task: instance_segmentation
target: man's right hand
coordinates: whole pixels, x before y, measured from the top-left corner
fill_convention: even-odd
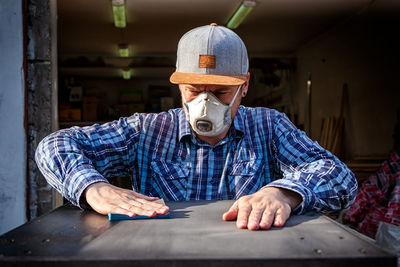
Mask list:
[[[143,215],[151,217],[155,216],[159,214],[164,214],[168,213],[169,209],[167,206],[153,202],[160,198],[154,197],[149,197],[133,191],[131,190],[120,188],[104,182],[98,182],[87,187],[84,193],[87,203],[96,211],[101,214],[115,213],[127,215],[131,217],[138,215]]]

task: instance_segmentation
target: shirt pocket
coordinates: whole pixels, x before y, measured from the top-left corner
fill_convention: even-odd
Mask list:
[[[155,189],[160,197],[164,198],[166,200],[171,200],[178,201],[186,199],[186,191],[188,175],[188,169],[182,165],[178,163],[167,160],[161,159],[156,159],[151,162],[152,177],[156,184]]]
[[[264,181],[264,164],[263,160],[259,159],[253,160],[240,160],[232,163],[232,167],[228,175],[229,185],[229,198],[237,199],[242,196],[251,194],[255,192],[260,189],[263,185]]]

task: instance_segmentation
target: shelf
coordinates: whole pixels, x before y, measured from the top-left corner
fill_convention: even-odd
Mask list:
[[[110,121],[60,121],[59,123],[59,127],[60,129],[69,128],[75,126],[83,127],[84,126],[90,126],[94,124],[103,124],[108,122]]]
[[[115,78],[122,78],[122,67],[59,67],[59,73],[63,75],[68,75],[90,77]],[[153,77],[151,78],[158,77],[168,77],[175,71],[175,67],[131,67],[132,77]]]

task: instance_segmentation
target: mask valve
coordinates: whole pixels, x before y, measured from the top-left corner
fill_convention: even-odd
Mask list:
[[[212,130],[212,123],[209,121],[203,120],[199,120],[196,122],[196,126],[200,131],[204,132],[208,132]]]

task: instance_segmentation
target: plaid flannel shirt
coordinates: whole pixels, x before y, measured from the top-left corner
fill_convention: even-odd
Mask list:
[[[294,126],[284,114],[265,108],[249,108],[240,106],[226,137],[214,146],[199,140],[193,133],[185,117],[183,109],[179,108],[156,114],[138,114],[101,125],[96,124],[88,127],[74,127],[55,132],[41,141],[36,152],[36,162],[48,182],[73,204],[80,206],[82,193],[90,184],[101,181],[107,182],[106,177],[127,175],[131,177],[133,190],[149,196],[156,196],[169,200],[212,200],[235,199],[255,192],[265,186],[280,187],[295,191],[302,196],[303,201],[293,212],[298,213],[309,211],[331,211],[348,207],[354,200],[357,190],[357,182],[351,171],[331,153],[322,148]]]

